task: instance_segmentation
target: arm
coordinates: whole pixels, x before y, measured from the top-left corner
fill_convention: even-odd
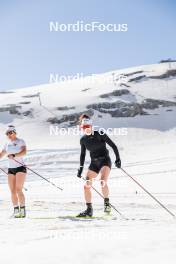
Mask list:
[[[116,160],[119,160],[120,158],[119,152],[117,147],[113,141],[109,138],[107,134],[106,134],[102,135],[102,136],[104,140],[113,150],[115,154],[116,158]]]
[[[4,157],[6,155],[6,151],[4,150],[3,149],[0,153],[0,159]]]
[[[80,141],[81,147],[80,162],[80,168],[78,170],[77,177],[81,178],[81,177],[83,170],[85,160],[86,152],[86,148],[82,141]]]
[[[86,149],[84,144],[82,142],[81,144],[81,148],[80,161],[80,167],[84,167],[85,158],[86,154]]]
[[[19,157],[24,157],[22,156],[26,155],[27,149],[26,151],[26,146],[22,146],[21,149],[22,150],[18,153],[8,155],[8,158],[12,159],[16,157],[18,158]]]
[[[21,157],[26,155],[27,149],[26,151],[26,146],[22,146],[21,149],[21,151],[20,152],[15,154],[15,157]]]

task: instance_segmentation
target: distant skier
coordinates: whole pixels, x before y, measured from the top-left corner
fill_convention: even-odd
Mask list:
[[[16,218],[23,218],[26,216],[25,203],[25,198],[23,192],[23,187],[26,176],[26,167],[20,164],[24,164],[23,160],[23,156],[26,155],[26,145],[23,139],[21,139],[17,138],[17,135],[16,130],[14,126],[9,126],[6,132],[6,134],[9,140],[8,142],[0,153],[0,158],[1,158],[6,155],[8,155],[7,156],[9,160],[8,175],[8,182],[11,193],[11,197],[14,208],[14,215],[12,215]],[[16,159],[19,163],[15,162]]]
[[[84,134],[80,140],[81,149],[80,162],[80,166],[77,176],[81,178],[83,170],[85,160],[86,150],[90,151],[91,162],[86,177],[87,181],[84,187],[84,192],[87,208],[86,210],[80,213],[77,217],[86,217],[86,216],[90,217],[93,215],[92,198],[90,185],[92,184],[92,180],[100,173],[101,177],[102,193],[104,197],[104,213],[111,213],[111,208],[109,200],[109,189],[107,183],[111,168],[111,160],[109,156],[109,152],[106,147],[106,143],[112,148],[116,156],[115,165],[117,168],[121,168],[121,162],[118,149],[111,139],[105,134],[93,130],[92,121],[88,115],[84,114],[80,118],[80,126],[83,130]]]

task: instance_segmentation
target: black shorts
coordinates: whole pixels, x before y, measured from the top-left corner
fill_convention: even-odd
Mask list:
[[[15,175],[19,172],[21,172],[26,173],[27,171],[26,167],[24,166],[19,166],[21,167],[13,168],[9,168],[8,170],[8,174],[12,174]]]
[[[111,161],[110,157],[109,156],[107,157],[101,157],[94,159],[91,160],[91,165],[90,163],[89,169],[97,173],[97,175],[100,171],[102,167],[107,166],[111,169],[112,164]]]

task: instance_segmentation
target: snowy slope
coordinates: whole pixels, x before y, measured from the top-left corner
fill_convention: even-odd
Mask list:
[[[62,175],[65,164],[67,165],[67,174],[71,175],[78,165],[80,148],[79,143],[79,135],[72,136],[50,135],[48,119],[58,117],[58,121],[63,115],[67,116],[87,110],[87,105],[105,102],[123,101],[127,103],[134,103],[141,104],[145,98],[156,100],[161,100],[175,104],[176,100],[176,78],[175,74],[176,64],[170,62],[152,65],[148,65],[115,71],[99,75],[96,79],[96,83],[91,84],[85,81],[80,80],[67,82],[58,84],[51,84],[16,90],[11,93],[0,93],[0,147],[3,146],[6,140],[4,132],[8,124],[13,123],[17,128],[19,136],[25,138],[29,151],[27,158],[27,162],[34,168],[40,168],[41,171],[50,171],[61,170],[58,175]],[[113,140],[117,143],[122,157],[124,166],[128,166],[128,163],[133,163],[148,160],[169,160],[171,166],[169,171],[175,170],[174,159],[176,155],[174,146],[175,142],[175,120],[176,106],[169,106],[165,105],[149,109],[144,109],[147,114],[127,117],[113,117],[108,113],[103,113],[93,109],[94,113],[93,118],[94,124],[103,127],[127,128],[127,134],[123,135],[116,135],[112,136]],[[130,93],[114,96],[113,91],[118,92],[125,88],[116,83],[106,84],[101,81],[110,78],[112,75],[117,77],[123,74],[126,76],[125,89]],[[73,107],[75,109],[57,110],[58,107]],[[7,167],[7,161],[3,159],[0,163],[3,167]],[[135,173],[141,173],[140,167],[135,167]],[[39,104],[38,92],[40,94],[43,107]],[[170,184],[169,192],[173,191],[172,184]],[[60,127],[65,126],[65,123],[59,123]],[[153,186],[159,191],[160,188],[154,184]],[[160,163],[156,167],[160,172]],[[23,115],[31,110],[31,114]],[[9,106],[13,108],[9,112],[8,108]],[[147,155],[146,159],[144,156],[144,151]],[[90,89],[85,91],[86,87]],[[86,161],[89,162],[89,156]],[[164,187],[164,183],[160,186]]]
[[[111,201],[129,220],[122,220],[117,213],[113,211],[113,220],[102,219],[73,221],[59,218],[66,215],[74,215],[84,208],[83,195],[83,182],[75,177],[79,150],[57,149],[59,150],[39,150],[31,151],[27,160],[32,168],[65,189],[62,193],[30,173],[26,185],[28,191],[25,192],[27,200],[28,215],[27,219],[16,220],[9,218],[11,212],[10,195],[7,191],[7,187],[5,177],[1,183],[0,228],[0,258],[1,262],[7,264],[14,263],[27,264],[32,262],[42,264],[71,263],[75,264],[84,262],[103,263],[109,263],[113,264],[119,262],[124,264],[133,263],[153,263],[157,261],[162,264],[174,264],[176,256],[175,249],[175,220],[161,208],[139,188],[117,169],[112,170],[109,182],[111,193]],[[171,137],[166,135],[165,141],[160,137],[149,145],[149,141],[145,140],[138,142],[134,142],[135,147],[125,147],[125,151],[122,155],[123,165],[126,170],[138,180],[172,211],[176,213],[175,170],[175,143]],[[103,203],[100,197],[93,193],[94,213],[97,217],[102,215]],[[95,187],[100,191],[100,184],[96,182]],[[163,140],[164,144],[159,141]]]
[[[168,102],[176,103],[176,76],[167,72],[176,69],[176,63],[164,63],[160,64],[143,66],[111,72],[97,76],[100,80],[93,84],[89,82],[73,81],[60,84],[50,84],[16,90],[12,93],[0,93],[0,148],[5,142],[4,132],[7,125],[12,123],[16,125],[19,135],[26,140],[29,151],[25,161],[31,168],[63,188],[62,193],[29,171],[26,184],[26,194],[28,214],[27,219],[9,219],[11,212],[10,195],[8,191],[7,177],[0,171],[0,235],[0,262],[4,264],[15,263],[21,264],[36,263],[40,264],[73,263],[108,263],[113,264],[118,262],[123,264],[134,263],[149,263],[174,264],[176,256],[175,249],[176,241],[175,220],[160,207],[124,174],[113,166],[110,177],[109,184],[111,192],[111,201],[129,220],[123,220],[114,211],[112,220],[103,219],[80,221],[62,220],[60,216],[77,214],[84,208],[83,191],[83,182],[76,178],[80,152],[79,135],[71,136],[50,136],[49,131],[50,123],[48,119],[57,117],[56,121],[64,116],[75,115],[86,110],[88,105],[102,103],[113,103],[118,101],[125,103],[125,111],[131,114],[132,109],[127,107],[132,103],[134,107],[143,104],[145,99],[163,100],[157,108],[157,101],[152,101],[152,108],[142,108],[147,113],[124,117],[114,117],[109,113],[101,112],[105,110],[111,111],[111,108],[94,110],[93,120],[95,124],[105,127],[127,128],[127,135],[112,136],[113,140],[117,143],[121,156],[123,168],[139,181],[171,210],[176,214],[176,150],[175,105],[168,106]],[[126,86],[120,86],[116,83],[102,84],[101,79],[114,75],[123,74],[127,76]],[[101,197],[93,193],[95,216],[102,216],[103,203]],[[0,167],[7,170],[7,159],[2,159],[0,163]],[[112,93],[126,88],[129,92],[117,96],[118,92]],[[84,174],[89,163],[89,156],[87,155]],[[73,109],[57,110],[57,108],[66,106]],[[69,125],[68,121],[58,124],[62,127]],[[39,92],[44,108],[40,106],[38,95]],[[100,185],[97,180],[95,187],[100,191]],[[114,154],[110,151],[111,158],[114,162]]]
[[[118,101],[126,103],[140,103],[147,98],[159,100],[165,100],[175,102],[175,95],[176,75],[174,71],[176,70],[176,63],[162,63],[160,64],[143,66],[110,72],[109,73],[97,75],[96,79],[90,79],[90,77],[85,77],[84,79],[44,85],[17,90],[12,93],[0,93],[0,125],[14,122],[13,123],[18,126],[26,124],[35,123],[35,127],[46,126],[48,118],[58,117],[59,120],[64,115],[68,115],[77,113],[88,110],[87,107],[91,104],[96,104],[106,102],[112,103]],[[116,122],[116,118],[111,119],[111,126],[115,123],[121,125],[125,125],[129,127],[144,126],[145,118],[149,120],[148,124],[149,128],[157,128],[157,126],[149,125],[151,120],[150,115],[147,118],[143,116],[136,122],[135,119],[139,117],[136,115],[134,119],[130,118],[119,118],[118,123]],[[122,90],[125,89],[130,93],[119,96],[110,95],[106,97],[102,97],[102,95],[106,95],[118,90]],[[165,119],[171,118],[172,120],[176,110],[172,106],[168,109],[170,113],[165,112]],[[100,115],[109,118],[111,115],[94,111],[94,120],[96,121],[100,120]],[[147,114],[160,115],[160,108],[148,110],[144,109]],[[48,112],[39,105],[38,93],[40,93],[41,100],[44,107],[48,108]],[[121,75],[125,76],[125,80],[121,86],[119,84],[118,79]],[[58,110],[57,107],[67,107],[68,109]],[[4,110],[10,106],[11,108],[11,114],[9,114],[9,110]],[[172,128],[172,124],[166,125],[167,129]],[[102,125],[106,126],[105,118]],[[170,70],[173,74],[169,74]],[[60,126],[64,126],[63,122]]]

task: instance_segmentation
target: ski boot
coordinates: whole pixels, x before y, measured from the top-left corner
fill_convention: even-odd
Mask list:
[[[106,214],[110,214],[111,212],[111,207],[109,202],[109,198],[105,198],[104,201],[104,211]]]
[[[20,218],[25,218],[26,216],[26,210],[25,206],[20,206]]]
[[[81,217],[85,218],[88,217],[92,217],[93,215],[93,209],[91,204],[88,204],[87,207],[87,209],[79,214],[78,216],[77,214],[77,217]]]
[[[13,218],[19,218],[20,216],[20,210],[19,206],[15,206],[14,209]]]

